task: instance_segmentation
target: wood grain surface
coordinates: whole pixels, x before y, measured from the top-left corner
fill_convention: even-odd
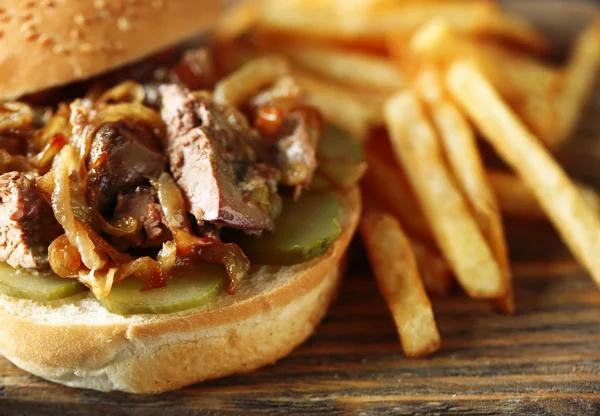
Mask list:
[[[600,415],[600,292],[586,273],[577,265],[548,223],[507,222],[515,282],[518,315],[510,317],[497,314],[489,303],[468,299],[457,289],[451,297],[432,299],[443,342],[443,349],[431,358],[409,360],[403,356],[391,319],[370,275],[362,249],[357,242],[352,248],[350,266],[339,297],[313,337],[291,355],[274,365],[249,374],[230,377],[157,396],[140,396],[118,393],[108,394],[68,388],[43,381],[20,370],[0,357],[0,415],[111,415],[178,416],[202,414],[283,414],[510,415]],[[600,94],[596,94],[586,113],[576,140],[557,154],[570,173],[582,180],[600,187]],[[563,24],[574,26],[573,19],[561,19]]]

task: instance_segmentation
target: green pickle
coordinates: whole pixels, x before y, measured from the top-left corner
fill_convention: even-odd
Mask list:
[[[74,279],[63,279],[51,272],[41,272],[34,270],[20,269],[16,269],[4,263],[0,263],[0,293],[13,297],[23,299],[28,299],[40,301],[49,301],[63,299],[72,296],[85,290],[84,286]]]
[[[164,288],[148,290],[142,290],[143,284],[135,278],[129,278],[118,284],[114,285],[109,295],[99,301],[104,308],[113,313],[121,315],[173,313],[205,305],[213,301],[223,289],[228,278],[224,268],[216,265],[201,264],[193,269],[183,272],[172,277]]]
[[[257,237],[247,235],[240,232],[232,233],[230,240],[238,244],[253,264],[286,265],[301,263],[323,255],[335,241],[341,232],[339,217],[341,209],[337,199],[333,194],[308,192],[302,195],[298,201],[294,202],[291,197],[284,197],[282,213],[276,221],[274,232]]]
[[[319,165],[309,189],[319,191],[337,189],[348,189],[358,183],[366,170],[366,166],[361,146],[359,142],[347,132],[332,124],[326,124],[324,133],[319,143],[317,151],[317,157]]]

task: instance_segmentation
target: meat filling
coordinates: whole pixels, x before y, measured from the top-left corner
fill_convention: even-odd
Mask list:
[[[199,98],[181,86],[169,85],[161,87],[162,99],[162,116],[167,126],[167,141],[165,147],[170,160],[171,172],[186,197],[191,212],[199,222],[208,221],[224,226],[241,229],[252,232],[259,232],[273,229],[272,208],[273,200],[277,198],[277,172],[267,166],[257,162],[256,154],[250,144],[258,140],[257,133],[244,122],[243,116],[235,113],[233,109],[224,110],[207,97]]]
[[[88,199],[92,206],[101,212],[105,212],[114,205],[119,192],[130,190],[141,185],[148,184],[149,180],[156,178],[166,169],[166,160],[160,150],[158,142],[150,131],[142,125],[130,123],[123,120],[104,124],[97,132],[92,143],[88,160],[89,178],[89,184]]]
[[[49,204],[45,201],[33,180],[28,178],[24,173],[10,172],[0,176],[0,261],[6,262],[13,267],[24,268],[41,268],[48,265],[48,247],[51,242],[62,233],[62,229],[56,220]]]

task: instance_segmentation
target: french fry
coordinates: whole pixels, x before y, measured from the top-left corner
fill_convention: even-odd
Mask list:
[[[261,0],[255,0],[251,1],[245,0],[234,3],[225,14],[218,22],[213,32],[215,39],[222,42],[234,39],[252,28],[257,23],[261,10]]]
[[[445,97],[440,74],[435,68],[423,69],[415,83],[422,96],[428,104],[432,119],[439,133],[442,145],[450,167],[457,180],[458,184],[473,210],[479,228],[485,237],[500,268],[507,290],[498,301],[503,313],[513,313],[515,309],[512,288],[510,267],[500,212],[497,202],[488,182],[473,132],[467,121],[453,103]]]
[[[399,89],[405,86],[404,78],[396,66],[387,59],[352,51],[343,51],[336,48],[299,45],[293,48],[289,48],[283,53],[291,60],[312,71],[346,85],[368,89],[382,90],[386,91]]]
[[[451,66],[447,74],[447,85],[453,96],[469,115],[487,140],[519,176],[532,192],[577,259],[586,267],[598,285],[600,285],[600,218],[583,199],[573,183],[536,137],[532,135],[513,112],[501,98],[478,68],[469,62],[459,61]]]
[[[570,136],[577,123],[579,116],[592,93],[597,74],[600,68],[600,21],[597,21],[582,33],[576,42],[564,75],[564,82],[558,97],[558,124],[552,145],[557,146],[566,141]]]
[[[307,102],[321,111],[325,118],[345,129],[359,139],[362,140],[367,137],[370,127],[378,117],[375,109],[370,107],[365,103],[355,97],[342,87],[305,71],[301,71],[296,67],[293,75],[295,80],[307,91]]]
[[[493,299],[501,297],[507,289],[502,273],[474,219],[461,193],[456,187],[442,157],[441,149],[432,127],[425,118],[419,101],[413,93],[406,92],[395,95],[385,106],[385,118],[395,152],[404,168],[434,233],[438,245],[454,272],[460,284],[471,297]]]
[[[278,56],[271,55],[255,59],[249,62],[236,71],[217,83],[214,92],[214,98],[217,103],[238,106],[244,102],[261,89],[273,83],[279,78],[285,75],[289,74],[289,66],[286,60]]]
[[[451,269],[441,255],[432,250],[420,241],[414,238],[409,238],[411,247],[414,253],[419,272],[421,276],[426,292],[434,295],[443,296],[448,294],[452,286],[453,281]]]
[[[493,43],[480,41],[472,37],[462,36],[454,31],[444,21],[436,20],[426,25],[415,34],[408,45],[414,59],[445,66],[452,62],[457,58],[473,60],[503,97],[516,111],[533,131],[546,143],[551,144],[556,133],[556,107],[555,98],[561,74],[557,69],[541,63],[527,55],[517,53]]]
[[[405,354],[409,357],[418,357],[430,354],[438,350],[441,344],[441,340],[435,321],[431,304],[419,275],[415,258],[408,240],[396,219],[389,215],[367,209],[367,213],[362,217],[360,225],[360,233],[363,240],[380,290],[392,314]]]
[[[378,138],[369,140],[365,147],[365,157],[368,165],[368,169],[362,180],[363,193],[371,195],[377,199],[385,209],[395,216],[400,221],[410,234],[430,244],[435,244],[431,230],[415,194],[405,174],[391,156],[392,150],[387,143],[383,143],[384,138]]]
[[[508,217],[532,220],[546,220],[548,217],[538,202],[534,194],[526,185],[526,184],[515,175],[509,172],[494,170],[489,170],[487,175],[502,212]],[[584,200],[591,208],[595,212],[600,213],[600,197],[594,189],[580,183],[574,182]]]
[[[516,17],[502,13],[496,4],[489,2],[473,2],[455,1],[433,2],[396,2],[363,9],[360,13],[347,7],[339,7],[336,1],[292,1],[268,0],[259,19],[259,26],[271,30],[281,30],[296,33],[333,38],[352,39],[360,38],[376,39],[383,43],[392,32],[398,36],[409,36],[425,23],[436,18],[440,18],[447,22],[453,29],[466,34],[498,37],[540,53],[545,53],[548,47],[547,40],[525,21]]]

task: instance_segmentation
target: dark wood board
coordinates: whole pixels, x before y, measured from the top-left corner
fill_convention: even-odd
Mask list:
[[[0,415],[110,415],[179,416],[201,414],[274,414],[521,415],[600,415],[600,292],[586,273],[575,263],[550,226],[542,223],[507,223],[513,264],[518,314],[510,317],[497,314],[489,303],[468,299],[457,290],[451,297],[432,299],[443,342],[443,349],[431,358],[409,359],[404,357],[390,317],[373,281],[360,245],[356,243],[351,250],[350,266],[338,299],[314,336],[292,354],[273,365],[250,374],[230,377],[157,396],[139,396],[120,393],[106,394],[56,385],[27,374],[0,357]],[[574,176],[591,184],[600,185],[600,121],[600,94],[596,94],[585,115],[577,140],[558,153],[559,159]],[[564,27],[582,27],[570,19],[560,19]]]

